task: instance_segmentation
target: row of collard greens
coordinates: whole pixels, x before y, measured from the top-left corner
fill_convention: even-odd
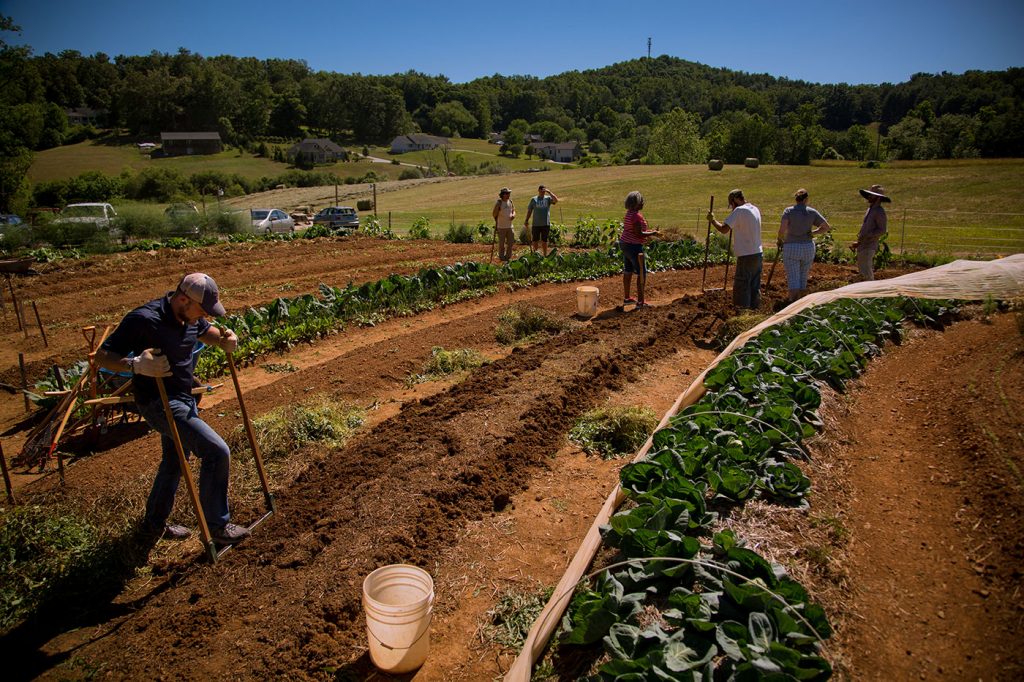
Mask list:
[[[843,300],[806,311],[786,324],[770,328],[726,358],[705,377],[706,394],[655,434],[648,459],[623,467],[619,478],[629,501],[602,529],[604,543],[618,551],[618,563],[599,574],[593,586],[577,592],[564,618],[559,648],[601,642],[609,660],[599,667],[600,680],[641,680],[784,679],[819,680],[831,677],[831,666],[820,654],[821,642],[832,634],[824,610],[810,600],[805,588],[744,544],[729,530],[714,532],[720,517],[749,499],[760,498],[787,505],[805,506],[810,483],[794,461],[808,457],[805,441],[822,427],[816,411],[821,402],[820,383],[842,392],[846,381],[857,376],[886,341],[900,343],[903,319],[941,328],[956,310],[950,303],[909,299]]]

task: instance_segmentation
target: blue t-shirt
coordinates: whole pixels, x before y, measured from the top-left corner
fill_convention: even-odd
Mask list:
[[[783,220],[788,219],[788,225],[785,243],[808,243],[813,242],[812,230],[825,222],[823,217],[818,211],[803,204],[799,203],[785,209],[782,216]]]
[[[545,195],[544,197],[533,196],[528,206],[528,213],[532,208],[532,226],[546,226],[550,224],[549,211],[553,202],[550,196]]]
[[[173,375],[164,379],[169,397],[181,398],[192,395],[194,366],[193,353],[197,340],[211,328],[210,324],[205,318],[186,326],[176,318],[170,304],[171,292],[168,296],[151,301],[127,314],[115,330],[102,344],[103,349],[122,356],[137,355],[149,348],[159,349],[167,356]],[[132,383],[137,404],[146,404],[159,399],[159,393],[153,377],[135,375]]]

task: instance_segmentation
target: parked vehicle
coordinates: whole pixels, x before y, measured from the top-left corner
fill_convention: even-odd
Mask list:
[[[295,222],[290,216],[280,209],[251,209],[250,213],[252,227],[254,231],[270,234],[275,233],[295,233]]]
[[[334,231],[343,231],[350,232],[358,229],[360,224],[356,210],[350,207],[342,206],[331,206],[321,210],[313,217],[313,225],[323,225]]]
[[[92,224],[98,227],[111,228],[118,214],[109,203],[91,203],[76,203],[67,205],[61,212],[57,220],[66,223]]]
[[[23,222],[21,218],[14,214],[0,214],[0,242],[4,242],[6,246],[10,246],[19,244],[28,240],[30,233],[29,226]]]
[[[200,214],[194,203],[172,203],[165,211],[165,215],[171,223],[176,233],[192,235],[199,235],[201,222]]]

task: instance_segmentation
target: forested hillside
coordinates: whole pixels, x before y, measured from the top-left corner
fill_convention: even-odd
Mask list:
[[[98,134],[91,126],[69,127],[64,110],[82,106],[103,111],[100,126],[120,127],[133,136],[153,136],[163,131],[218,131],[227,143],[244,146],[270,138],[282,142],[310,135],[330,137],[342,143],[384,142],[398,134],[415,131],[477,138],[508,129],[512,143],[519,133],[534,132],[551,141],[577,140],[616,164],[635,159],[649,163],[694,163],[716,157],[735,164],[752,155],[767,163],[804,164],[816,158],[897,159],[1024,156],[1024,69],[915,76],[905,83],[873,85],[819,84],[714,68],[668,56],[624,62],[595,70],[569,72],[545,78],[495,75],[462,84],[412,71],[383,77],[315,71],[302,61],[195,55],[187,50],[138,56],[83,55],[74,51],[39,55],[0,41],[0,148],[7,174],[12,163],[23,166],[26,150],[40,150]],[[0,38],[18,27],[1,15]],[[518,154],[517,144],[510,144],[509,153]]]

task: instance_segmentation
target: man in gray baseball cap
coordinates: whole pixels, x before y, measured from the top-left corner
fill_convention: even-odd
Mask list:
[[[99,367],[116,372],[131,371],[135,401],[139,412],[161,438],[162,458],[147,502],[143,530],[154,536],[178,539],[189,537],[190,531],[183,526],[167,524],[181,475],[177,452],[156,382],[163,381],[180,440],[187,454],[195,453],[202,461],[199,479],[200,502],[214,541],[222,545],[234,544],[249,535],[248,529],[229,523],[228,488],[230,453],[225,441],[199,417],[195,398],[192,393],[197,340],[233,353],[239,340],[232,330],[211,325],[205,318],[223,316],[225,311],[216,282],[203,272],[185,275],[175,290],[129,312],[96,353]]]

